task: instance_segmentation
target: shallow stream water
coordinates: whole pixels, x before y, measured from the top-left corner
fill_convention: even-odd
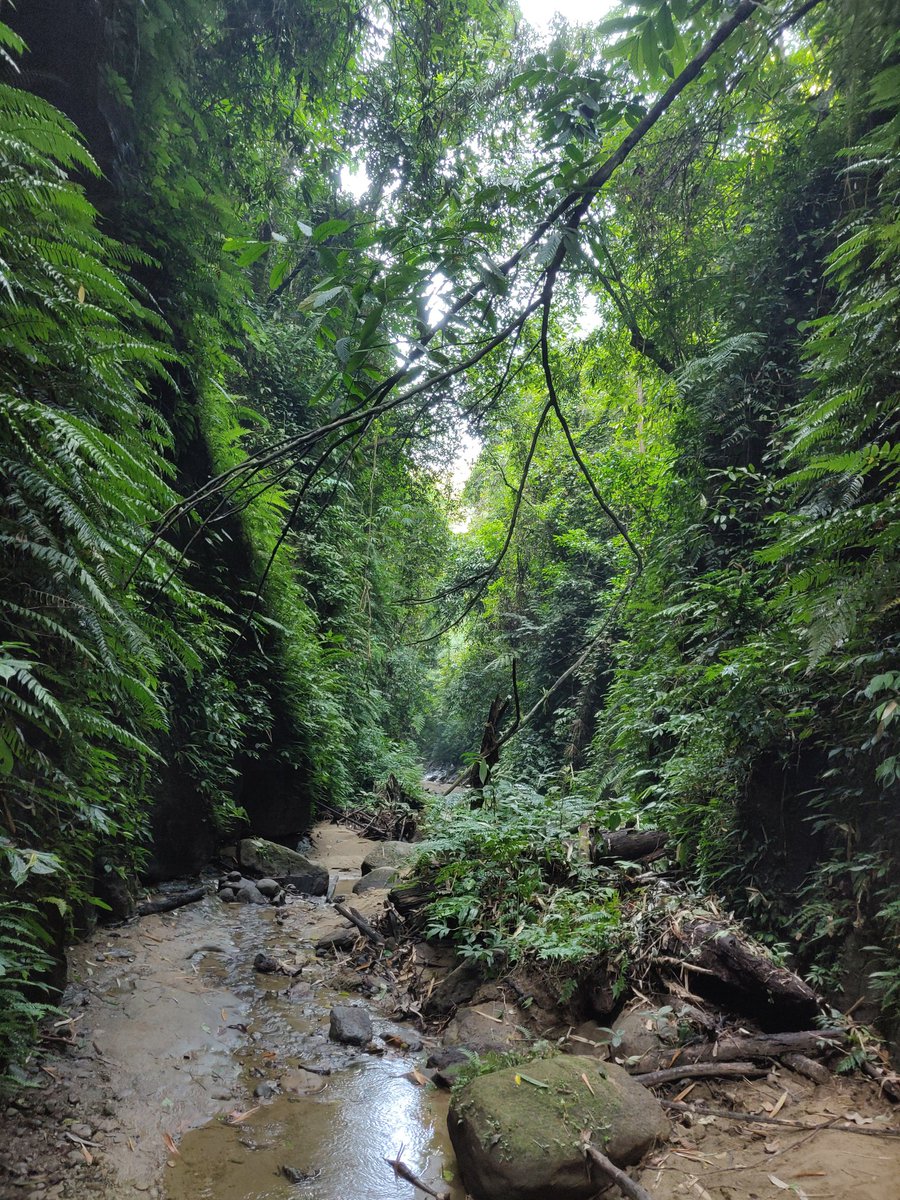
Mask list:
[[[367,1007],[378,1035],[396,1029],[374,1005],[366,1006],[357,994],[335,991],[333,960],[315,957],[308,942],[334,911],[320,902],[294,902],[284,927],[275,922],[275,910],[209,903],[203,946],[191,960],[202,986],[225,990],[241,1002],[239,1021],[247,1033],[236,1040],[226,1021],[210,1035],[227,1044],[238,1102],[230,1109],[239,1119],[222,1114],[182,1135],[163,1179],[166,1200],[413,1200],[426,1194],[396,1175],[386,1159],[399,1158],[434,1190],[462,1200],[466,1192],[455,1183],[453,1158],[446,1131],[446,1096],[418,1083],[412,1073],[426,1055],[387,1048],[380,1055],[328,1041],[331,1005],[351,1003]],[[344,832],[342,845],[321,850],[338,867],[343,883],[353,880],[351,861],[361,862],[367,845]],[[259,949],[303,968],[297,978],[255,973],[252,960]],[[252,1096],[260,1085],[279,1089],[269,1100]]]

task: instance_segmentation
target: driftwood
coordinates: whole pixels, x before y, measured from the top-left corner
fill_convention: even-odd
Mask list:
[[[376,946],[382,946],[386,943],[384,937],[354,909],[335,902],[334,906],[337,912],[355,925],[366,938]]]
[[[646,862],[661,856],[669,839],[669,834],[659,830],[622,829],[611,831],[601,829],[592,831],[590,853],[592,862],[596,864],[613,861]]]
[[[586,1157],[599,1168],[603,1175],[616,1185],[623,1194],[633,1200],[652,1200],[651,1196],[641,1185],[637,1183],[621,1170],[589,1141],[584,1141],[583,1150]]]
[[[420,1178],[398,1158],[394,1159],[386,1158],[385,1161],[392,1167],[396,1176],[410,1183],[417,1189],[438,1200],[450,1200],[450,1192],[437,1192],[430,1185]]]
[[[687,1113],[697,1117],[710,1116],[746,1123],[763,1124],[816,1132],[825,1130],[895,1140],[900,1139],[900,1129],[892,1128],[868,1128],[834,1119],[811,1125],[801,1121],[759,1114],[696,1106],[674,1100],[660,1099],[659,1103],[665,1108]]]
[[[815,1053],[823,1049],[839,1049],[847,1042],[846,1032],[838,1027],[823,1030],[742,1036],[724,1035],[716,1041],[685,1046],[678,1050],[666,1049],[651,1051],[641,1057],[636,1063],[627,1065],[626,1069],[633,1074],[701,1063],[723,1063],[780,1057],[785,1054],[798,1053]]]
[[[730,1077],[757,1077],[768,1073],[768,1068],[757,1066],[750,1062],[713,1062],[687,1064],[636,1075],[632,1078],[646,1087],[653,1087],[687,1078]]]
[[[141,917],[173,910],[200,901],[208,894],[204,886],[175,894],[168,894],[146,902],[137,906],[137,916]]]
[[[775,964],[765,953],[751,945],[745,938],[724,922],[712,920],[685,921],[677,935],[686,967],[694,972],[692,986],[718,1000],[723,1000],[739,1011],[757,1016],[763,1025],[771,1024],[779,1030],[807,1028],[819,1009],[818,998],[812,989],[796,974]]]

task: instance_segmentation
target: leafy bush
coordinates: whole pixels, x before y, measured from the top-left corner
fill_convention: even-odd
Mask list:
[[[594,805],[583,797],[554,791],[542,796],[526,785],[500,782],[485,789],[485,807],[471,811],[467,800],[435,801],[429,812],[429,836],[423,847],[427,874],[437,894],[427,909],[427,935],[452,939],[462,957],[488,964],[525,958],[540,963],[563,987],[603,955],[622,961],[628,939],[622,925],[618,892],[578,854],[579,826],[592,815]]]

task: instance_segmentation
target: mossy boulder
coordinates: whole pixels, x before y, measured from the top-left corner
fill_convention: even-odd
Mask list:
[[[422,848],[413,843],[401,841],[388,841],[381,842],[366,855],[361,865],[361,872],[363,876],[378,869],[387,867],[396,868],[402,866],[411,855]]]
[[[312,862],[306,856],[288,848],[262,838],[247,838],[240,841],[238,848],[239,865],[261,877],[268,877],[283,885],[292,884],[298,891],[314,895],[324,895],[327,890],[329,878],[328,870],[320,865]]]
[[[465,1188],[479,1200],[584,1200],[597,1195],[604,1182],[588,1170],[581,1147],[582,1131],[589,1131],[593,1142],[619,1167],[638,1162],[645,1153],[668,1133],[668,1122],[657,1099],[616,1064],[600,1063],[594,1058],[567,1055],[500,1070],[473,1079],[454,1096],[447,1122]]]

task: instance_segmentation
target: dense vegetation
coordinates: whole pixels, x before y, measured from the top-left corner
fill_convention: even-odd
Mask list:
[[[317,802],[340,807],[394,773],[412,787],[418,756],[459,764],[477,754],[491,699],[509,694],[497,805],[442,833],[467,854],[443,914],[476,956],[489,948],[472,902],[486,902],[485,863],[510,882],[506,934],[527,950],[568,961],[609,950],[618,913],[573,877],[536,928],[527,919],[542,877],[528,866],[535,846],[555,856],[581,819],[664,826],[700,888],[715,888],[772,940],[802,944],[805,964],[836,997],[873,979],[887,1011],[900,1004],[896,881],[898,752],[897,360],[900,49],[892,0],[783,4],[641,0],[593,27],[557,26],[544,42],[500,0],[413,0],[361,8],[341,0],[99,0],[91,6],[46,1],[0,12],[5,68],[0,88],[0,450],[2,875],[0,879],[0,1059],[20,1053],[47,997],[48,938],[86,928],[100,905],[126,914],[135,879],[196,869],[222,837],[244,828],[287,840],[305,829]],[[445,480],[462,429],[479,438],[481,453],[460,499]],[[346,190],[350,169],[363,169],[361,196]]]

